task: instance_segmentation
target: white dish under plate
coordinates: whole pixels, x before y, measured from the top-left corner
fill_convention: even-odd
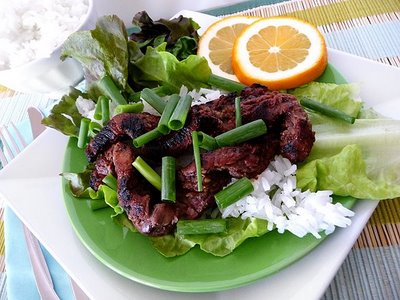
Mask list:
[[[71,227],[63,202],[60,173],[67,141],[66,137],[55,131],[49,129],[42,134],[15,159],[0,172],[0,195],[62,266],[90,297],[96,299],[187,299],[189,294],[163,291],[139,284],[121,276],[102,264],[83,246]],[[271,299],[319,299],[323,294],[358,237],[378,203],[377,201],[359,201],[354,209],[356,216],[352,218],[353,224],[348,228],[338,230],[319,246],[302,259],[278,273],[247,286],[222,292],[190,294],[191,299],[264,299],[266,294]],[[369,105],[376,108],[382,113],[397,119],[400,119],[400,106],[392,104],[399,100],[400,88],[398,82],[400,75],[400,69],[330,49],[329,54],[329,62],[350,82],[358,82],[361,86],[361,97]],[[202,20],[211,20],[209,16],[185,11],[184,15],[193,16],[196,21],[202,24]]]

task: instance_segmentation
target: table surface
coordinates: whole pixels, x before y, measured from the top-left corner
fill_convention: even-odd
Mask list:
[[[337,1],[330,0],[320,1],[306,1],[290,1],[269,5],[272,1],[249,1],[225,8],[210,10],[210,14],[219,15],[239,14],[261,16],[290,15],[302,18],[318,26],[324,35],[329,46],[334,48],[398,67],[400,67],[400,2],[396,0],[386,1],[363,1],[359,0]],[[325,294],[323,299],[394,299],[398,296],[400,278],[399,274],[400,240],[400,199],[388,201],[381,201],[378,207],[353,247]],[[12,121],[16,123],[26,118],[26,107],[31,106],[47,107],[53,100],[45,95],[26,95],[0,88],[0,126]],[[5,276],[4,263],[0,260],[3,285]],[[0,255],[4,256],[4,245],[0,244]],[[0,217],[2,217],[2,209],[0,209]]]

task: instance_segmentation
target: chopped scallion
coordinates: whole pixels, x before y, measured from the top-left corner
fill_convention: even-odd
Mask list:
[[[198,186],[198,190],[200,193],[203,189],[202,180],[202,178],[201,159],[200,152],[198,137],[198,133],[197,131],[193,131],[192,133],[192,137],[193,151],[196,169],[196,173]]]
[[[231,130],[221,134],[215,137],[217,143],[219,147],[232,146],[252,139],[260,136],[266,133],[267,129],[266,125],[264,121],[259,119],[243,125],[242,125]]]
[[[137,148],[138,148],[144,145],[161,136],[162,136],[162,133],[156,128],[154,129],[149,131],[133,139],[133,145]]]
[[[161,115],[166,105],[166,102],[152,90],[148,88],[146,88],[142,90],[141,94],[141,98],[145,101],[151,106],[158,112],[159,112]]]
[[[170,132],[170,128],[168,127],[168,123],[178,102],[180,98],[178,94],[174,94],[170,96],[170,97],[161,115],[161,117],[158,124],[158,130],[164,134],[168,134]]]
[[[347,123],[352,124],[354,123],[356,118],[353,117],[343,112],[323,103],[314,100],[306,97],[302,97],[301,99],[300,97],[300,104],[305,107],[314,111],[322,114],[329,117],[347,122]]]
[[[227,224],[226,219],[222,219],[210,219],[188,220],[179,220],[177,223],[177,234],[180,235],[201,234],[220,233],[226,232],[227,228]]]
[[[117,191],[117,185],[118,187],[117,180],[110,172],[109,174],[105,176],[102,180],[102,182],[115,191]]]
[[[236,97],[235,100],[235,121],[236,127],[238,127],[242,125],[241,111],[241,107],[240,105],[241,99],[240,97]]]
[[[107,123],[110,119],[109,99],[106,97],[100,97],[101,104],[102,110],[102,123],[103,125]]]
[[[214,74],[212,74],[208,80],[208,84],[219,89],[230,92],[239,92],[243,90],[246,86],[241,83],[231,80],[222,77]]]
[[[122,105],[118,105],[115,109],[115,114],[128,113],[139,113],[143,111],[144,107],[143,103],[141,102],[135,102],[137,103],[133,103]]]
[[[214,137],[211,136],[203,132],[198,132],[197,135],[198,135],[198,139],[199,147],[206,150],[213,150],[219,147]]]
[[[244,177],[233,183],[214,195],[217,204],[220,209],[225,208],[234,203],[253,192],[254,188],[251,181],[248,178]]]
[[[163,200],[175,202],[176,198],[175,179],[176,174],[175,173],[176,169],[175,162],[175,158],[171,156],[164,156],[166,157],[162,157],[162,161],[161,182],[161,200]]]
[[[107,75],[106,74],[98,83],[98,85],[105,95],[112,99],[117,105],[120,104],[127,104],[126,100],[125,99],[120,92],[120,91],[112,79],[112,78]]]
[[[79,132],[77,145],[79,148],[83,148],[86,146],[88,139],[89,125],[91,121],[87,118],[82,118],[81,121],[79,129]]]
[[[101,120],[102,118],[102,114],[101,109],[102,111],[101,101],[101,97],[105,97],[104,96],[100,96],[98,99],[98,100],[95,107],[94,118],[96,120]]]
[[[161,191],[161,178],[157,172],[153,169],[139,156],[138,156],[132,164],[144,178],[156,188]]]
[[[173,130],[178,130],[184,127],[188,113],[190,109],[192,102],[193,98],[189,95],[186,95],[182,97],[181,96],[170,118],[168,123],[168,127]]]
[[[101,131],[102,127],[99,123],[92,121],[91,123],[90,121],[88,133],[90,137],[94,137],[96,135]]]

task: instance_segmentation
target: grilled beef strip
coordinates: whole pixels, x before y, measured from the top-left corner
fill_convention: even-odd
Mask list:
[[[261,93],[265,88],[257,86],[254,91],[248,88],[243,92],[247,97],[242,100],[241,107],[243,124],[259,119],[264,120],[267,126],[269,132],[274,132],[279,135],[280,143],[280,148],[279,153],[283,156],[287,158],[293,163],[297,163],[303,161],[309,154],[315,139],[314,133],[312,130],[312,126],[307,114],[293,95],[281,93],[277,91],[269,91]]]
[[[89,162],[94,162],[100,154],[108,149],[113,144],[119,140],[128,138],[133,139],[153,129],[157,126],[160,117],[147,113],[134,114],[128,113],[122,113],[113,117],[91,141],[88,145],[85,152]]]

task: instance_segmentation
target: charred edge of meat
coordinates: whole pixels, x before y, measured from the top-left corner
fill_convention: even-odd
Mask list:
[[[99,154],[107,149],[109,146],[118,141],[128,138],[132,139],[153,129],[157,126],[159,120],[158,116],[153,115],[146,113],[135,114],[129,113],[125,113],[114,116],[95,137],[91,140],[86,149],[86,155],[89,162],[95,161]]]
[[[113,151],[111,146],[109,149],[99,155],[94,165],[94,169],[91,174],[90,177],[90,185],[93,189],[97,190],[100,185],[103,184],[102,179],[110,173],[114,175],[115,175],[113,160]]]

